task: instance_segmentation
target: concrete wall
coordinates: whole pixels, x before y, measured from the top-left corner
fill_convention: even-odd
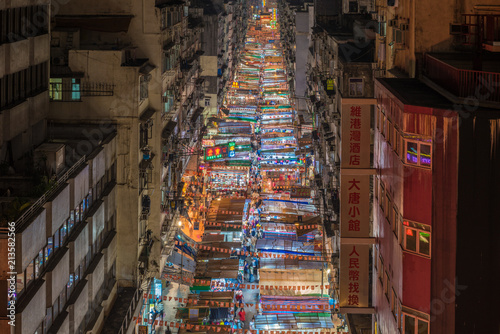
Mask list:
[[[105,209],[104,205],[101,205],[92,218],[92,225],[91,223],[92,229],[92,238],[91,240],[92,244],[97,240],[97,236],[103,231],[105,222]]]
[[[68,334],[70,333],[69,326],[70,324],[69,315],[67,315],[61,326],[58,331],[57,334]]]
[[[70,320],[72,315],[74,329],[78,328],[85,316],[88,310],[89,304],[89,285],[87,281],[84,281],[85,285],[78,297],[73,305],[70,305]]]
[[[38,327],[41,323],[45,316],[46,310],[46,285],[44,282],[42,285],[34,295],[28,305],[24,309],[21,313],[16,314],[16,319],[15,334],[25,334],[34,333]]]
[[[55,301],[59,296],[61,292],[65,289],[68,281],[70,272],[69,273],[70,259],[70,252],[66,250],[66,253],[55,267],[53,271],[46,274],[47,288],[47,305],[53,305]]]
[[[296,49],[295,54],[296,58],[295,63],[296,64],[295,71],[295,94],[300,97],[304,97],[307,89],[306,70],[307,60],[309,41],[309,12],[297,12],[295,17],[296,23]],[[305,106],[301,106],[301,109],[305,110]]]
[[[9,52],[11,56],[9,60],[8,67],[10,73],[14,73],[22,70],[29,67],[30,64],[29,57],[16,57],[15,55],[30,55],[30,41],[27,39],[19,41],[9,44],[10,48]]]
[[[72,269],[76,268],[87,254],[89,250],[89,234],[88,230],[89,228],[87,224],[76,238],[75,241],[69,243],[71,262],[75,265]]]
[[[106,154],[105,150],[103,150],[93,159],[92,164],[92,178],[91,183],[92,185],[96,185],[99,180],[105,175],[106,169]]]
[[[66,6],[58,6],[57,15],[76,15],[80,14],[84,12],[88,15],[111,14],[115,15],[120,14],[130,14],[132,9],[132,5],[130,0],[122,1],[124,0],[115,0],[103,1],[93,0],[89,1],[85,0],[73,0]],[[68,3],[66,1],[61,3],[63,4]]]
[[[70,205],[70,187],[68,184],[53,201],[46,204],[47,212],[47,229],[48,235],[46,237],[53,236],[58,229],[59,229],[69,216],[71,208]]]
[[[82,201],[88,194],[89,190],[89,166],[87,165],[74,179],[73,183],[74,199],[74,207],[78,206]]]
[[[92,273],[89,281],[90,297],[91,301],[92,299],[93,301],[97,294],[100,290],[101,286],[104,281],[104,277],[105,273],[104,268],[104,257],[102,257]],[[108,291],[104,291],[102,292],[106,292]]]
[[[29,264],[35,257],[42,248],[46,245],[47,241],[44,237],[46,234],[46,219],[45,208],[42,213],[36,217],[32,223],[21,233],[16,234],[16,271],[19,273],[23,272]]]

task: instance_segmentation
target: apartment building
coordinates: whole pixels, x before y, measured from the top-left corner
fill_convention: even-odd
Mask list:
[[[0,162],[3,173],[14,174],[25,165],[24,153],[45,140],[46,126],[45,120],[48,113],[48,98],[47,94],[50,51],[49,46],[50,39],[49,34],[50,16],[49,1],[41,1],[34,5],[28,1],[17,1],[13,3],[1,3],[0,8],[0,78]],[[18,54],[27,55],[19,58]]]
[[[311,30],[314,25],[314,11],[313,2],[295,1],[284,1],[279,3],[277,18],[280,24],[280,36],[283,42],[285,59],[287,59],[287,70],[294,79],[290,84],[295,93],[296,98],[295,103],[296,108],[299,113],[307,114],[307,107],[305,98],[309,98],[306,93],[307,89],[307,72],[308,50],[310,43]]]
[[[162,246],[159,242],[163,223],[168,225],[173,217],[170,207],[170,201],[175,199],[176,186],[191,156],[186,153],[193,149],[200,129],[195,126],[201,113],[198,102],[200,89],[199,70],[201,23],[196,18],[189,16],[188,7],[182,2],[161,1],[151,2],[146,8],[132,1],[128,3],[108,2],[96,2],[95,6],[85,2],[73,2],[61,8],[55,18],[54,30],[52,38],[52,61],[56,63],[51,70],[51,118],[60,121],[76,123],[85,120],[95,122],[109,120],[117,124],[119,161],[117,169],[118,198],[123,207],[118,214],[118,230],[127,231],[119,240],[119,255],[117,270],[121,284],[135,287],[160,274],[162,267],[159,258]],[[65,112],[70,107],[73,113]]]
[[[340,235],[340,311],[343,311],[341,294],[350,287],[342,286],[343,217],[351,209],[342,205],[342,180],[346,163],[345,152],[351,152],[353,137],[342,131],[346,116],[341,110],[346,98],[376,98],[371,100],[370,132],[374,134],[370,142],[371,165],[368,174],[372,174],[370,218],[373,239],[369,301],[372,308],[372,329],[380,333],[498,332],[498,322],[493,320],[495,309],[493,299],[499,292],[490,279],[498,278],[498,253],[487,231],[495,230],[492,218],[500,200],[491,191],[498,181],[496,150],[498,139],[499,72],[497,17],[492,6],[468,2],[457,7],[450,3],[428,4],[425,13],[408,2],[377,3],[377,11],[369,14],[343,12],[341,16],[317,16],[312,36],[313,46],[309,52],[311,110],[318,115],[318,164],[328,167],[318,179],[318,186],[328,189],[326,183],[332,182],[340,189],[339,204],[335,192],[323,202],[340,216],[339,232],[335,232],[335,223],[331,234]],[[474,212],[484,214],[478,229],[468,230],[466,222]],[[349,326],[358,330],[367,328],[368,321],[355,323],[354,317],[347,315]],[[491,267],[480,259],[487,254]],[[445,16],[436,16],[447,8]],[[477,277],[488,277],[482,283]],[[428,15],[428,8],[437,15]]]
[[[116,294],[116,256],[117,252],[116,223],[116,132],[113,124],[66,126],[52,123],[49,129],[49,139],[30,152],[32,166],[26,166],[25,175],[2,175],[0,188],[9,190],[15,196],[3,197],[3,213],[9,212],[16,216],[9,216],[10,221],[15,221],[15,270],[10,269],[6,257],[1,263],[3,273],[1,282],[5,290],[14,282],[15,290],[9,302],[15,307],[15,326],[10,326],[6,308],[1,311],[2,333],[80,333],[101,328],[105,314],[109,311]],[[3,225],[1,237],[2,253],[6,254],[11,242],[8,228]],[[26,210],[9,210],[9,198],[12,209],[22,200]],[[88,134],[100,134],[100,140]],[[16,277],[5,273],[15,271]]]

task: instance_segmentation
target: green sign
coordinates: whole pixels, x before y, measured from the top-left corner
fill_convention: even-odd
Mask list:
[[[212,147],[207,147],[205,148],[204,157],[205,161],[207,161],[224,158],[225,157],[234,157],[235,153],[235,144],[234,142],[230,142],[230,143],[222,145],[220,145]]]

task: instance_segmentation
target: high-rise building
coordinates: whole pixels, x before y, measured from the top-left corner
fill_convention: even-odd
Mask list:
[[[346,152],[354,149],[352,131],[346,132],[343,124],[357,125],[350,115],[342,112],[345,99],[373,96],[371,103],[377,108],[368,108],[371,135],[372,186],[370,218],[373,239],[369,302],[373,315],[372,329],[380,333],[482,333],[498,331],[498,321],[492,320],[497,309],[491,299],[498,295],[499,289],[492,283],[498,276],[498,251],[490,236],[496,229],[493,219],[500,201],[492,189],[498,186],[498,144],[499,95],[498,18],[492,6],[469,2],[458,5],[451,3],[416,4],[405,2],[377,2],[376,11],[354,11],[357,2],[350,1],[348,10],[339,15],[317,15],[312,37],[309,77],[310,110],[317,116],[319,167],[318,185],[325,190],[325,214],[340,215],[339,233],[334,223],[331,234],[338,234],[342,245],[343,235],[352,227],[342,217],[352,214],[352,208],[343,206],[343,174],[353,174],[343,170]],[[351,286],[343,285],[342,246],[340,246],[339,276],[340,310],[342,314],[342,294],[351,290]],[[357,330],[369,328],[346,312],[348,325]],[[475,212],[478,216],[478,228],[472,228],[467,223]],[[340,167],[340,179],[335,177]]]
[[[0,186],[3,192],[7,191],[9,196],[2,196],[2,226],[0,244],[2,254],[11,252],[12,256],[1,260],[2,272],[1,287],[9,293],[9,308],[2,308],[1,321],[2,333],[79,333],[85,330],[96,330],[101,326],[104,314],[109,311],[116,294],[116,158],[116,132],[113,124],[66,126],[51,124],[47,141],[26,153],[31,164],[8,175],[2,175]],[[4,300],[7,305],[6,294]]]

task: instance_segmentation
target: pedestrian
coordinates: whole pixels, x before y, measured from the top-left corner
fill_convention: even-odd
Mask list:
[[[253,282],[254,268],[253,264],[251,263],[249,266],[249,283],[252,283]]]
[[[240,322],[241,327],[239,328],[243,328],[246,320],[246,313],[243,307],[242,307],[239,312],[238,314]]]
[[[249,266],[247,262],[245,260],[244,271],[244,278],[246,281],[248,276],[249,270]]]

